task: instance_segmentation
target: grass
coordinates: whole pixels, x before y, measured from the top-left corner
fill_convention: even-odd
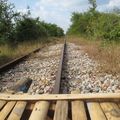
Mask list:
[[[100,72],[109,73],[114,74],[112,75],[120,74],[120,43],[116,42],[111,42],[100,40],[91,40],[79,37],[69,36],[67,37],[68,41],[73,42],[82,46],[84,51],[93,59],[97,61],[101,65],[98,68]]]
[[[47,39],[43,38],[45,39],[41,41],[43,42],[39,42],[42,40],[36,40],[29,42],[25,42],[21,43],[16,46],[12,46],[12,47],[8,45],[1,45],[0,48],[0,65],[2,65],[8,62],[9,62],[14,59],[21,56],[26,54],[32,51],[37,48],[40,48],[45,47],[49,45],[55,44],[62,41],[61,39],[63,38],[48,38],[50,39],[46,38]]]

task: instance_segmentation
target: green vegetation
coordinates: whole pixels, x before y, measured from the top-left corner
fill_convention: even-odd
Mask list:
[[[100,12],[96,10],[97,5],[96,4],[96,0],[89,0],[90,5],[91,5],[90,9],[86,12],[82,13],[74,12],[71,19],[72,24],[69,29],[67,33],[67,34],[72,35],[79,35],[83,37],[93,38],[98,39],[113,40],[120,41],[120,14],[119,16],[120,11],[119,9],[115,9],[112,11],[108,13],[109,12]]]
[[[29,7],[28,8],[28,12],[25,14],[18,12],[15,11],[15,7],[14,4],[8,3],[8,0],[0,0],[0,65],[4,64],[16,58],[16,57],[20,57],[20,56],[32,51],[33,49],[42,47],[46,45],[47,42],[47,44],[54,43],[57,41],[55,37],[60,37],[64,36],[64,32],[63,29],[54,24],[43,22],[45,21],[42,21],[38,18],[33,18],[31,17],[31,13]]]
[[[49,23],[49,24],[39,20],[39,18],[32,18],[31,15],[29,7],[28,8],[28,12],[25,14],[19,13],[14,10],[15,6],[12,4],[8,3],[8,0],[1,0],[0,3],[0,45],[3,44],[15,44],[20,42],[34,40],[44,37],[60,37],[64,35],[64,30],[63,32],[62,28],[61,28],[54,24]]]
[[[120,9],[116,8],[108,12],[100,12],[96,10],[97,7],[96,0],[89,0],[90,5],[91,5],[89,10],[83,13],[75,12],[72,14],[71,21],[72,23],[70,27],[67,32],[68,36],[68,41],[76,43],[78,45],[79,43],[82,47],[83,46],[84,51],[93,59],[97,60],[97,61],[100,65],[98,68],[99,71],[105,73],[110,73],[114,75],[119,74],[120,72],[120,29]]]

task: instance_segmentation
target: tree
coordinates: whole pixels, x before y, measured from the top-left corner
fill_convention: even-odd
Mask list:
[[[119,10],[120,11],[119,9],[115,9],[108,13],[100,12],[96,11],[96,1],[94,0],[89,0],[89,1],[92,6],[87,12],[82,13],[76,12],[72,14],[71,21],[72,23],[67,33],[70,34],[78,34],[84,37],[89,37],[89,38],[91,37],[95,39],[100,38],[107,40],[115,40],[119,41],[120,39],[120,17],[119,12],[120,14]]]
[[[57,36],[59,37],[64,36],[64,32],[62,28],[58,27],[57,28]]]
[[[5,43],[7,41],[11,40],[13,37],[14,28],[13,30],[14,26],[14,22],[12,22],[16,20],[14,19],[20,14],[15,12],[14,11],[14,5],[12,4],[8,4],[8,0],[0,0],[0,43]]]
[[[8,0],[0,0],[0,44],[3,43],[1,44],[10,43],[8,44],[16,43],[24,41],[33,40],[38,39],[39,37],[56,36],[60,36],[64,35],[64,33],[62,29],[55,24],[50,24],[43,22],[40,21],[38,17],[36,18],[32,18],[31,15],[30,7],[28,5],[27,9],[28,9],[27,13],[23,14],[16,12],[15,12],[14,8],[15,8],[13,4],[9,3],[8,4]]]
[[[97,5],[96,0],[89,0],[89,2],[92,7],[90,7],[90,11],[95,11],[97,7]]]
[[[40,36],[40,30],[42,27],[41,26],[37,24],[37,20],[32,18],[26,17],[28,18],[24,17],[23,18],[23,19],[17,22],[16,29],[16,37],[17,41],[22,42],[22,41],[26,41],[36,39]]]
[[[58,37],[64,36],[64,32],[62,28],[58,27],[56,24],[46,23],[43,21],[41,23],[45,28],[48,36],[57,36],[55,37],[59,36]]]

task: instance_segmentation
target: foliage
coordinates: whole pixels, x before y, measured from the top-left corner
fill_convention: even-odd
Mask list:
[[[16,29],[16,37],[17,41],[21,41],[30,40],[37,39],[39,37],[47,36],[46,35],[44,27],[39,24],[38,23],[37,25],[38,21],[37,19],[30,18],[26,18],[26,17],[21,20],[22,21],[17,22]]]
[[[17,17],[19,14],[19,13],[13,11],[14,7],[14,5],[13,4],[9,4],[8,5],[7,0],[0,0],[0,43],[4,43],[5,42],[9,39],[11,39],[11,37],[13,34],[14,28],[13,30],[14,26],[14,22]]]
[[[40,23],[42,24],[40,25],[43,25],[47,32],[48,36],[57,36],[55,37],[59,36],[58,37],[64,36],[64,32],[62,28],[58,27],[56,24],[46,23],[44,21]]]
[[[59,27],[57,25],[48,23],[42,22],[39,21],[39,18],[34,19],[30,17],[23,17],[23,19],[17,22],[16,29],[16,35],[17,41],[21,41],[28,40],[38,39],[40,37],[45,37],[49,36],[54,37],[60,37],[64,35],[64,31]]]
[[[69,29],[67,33],[70,34],[78,34],[82,36],[96,38],[100,38],[110,40],[115,40],[120,41],[120,17],[119,12],[120,14],[119,10],[120,11],[119,9],[115,9],[111,12],[107,13],[101,12],[96,11],[96,4],[95,0],[89,0],[90,3],[92,7],[90,7],[90,9],[86,12],[82,13],[74,12],[72,15],[71,20],[72,24]]]
[[[89,2],[92,7],[90,7],[90,11],[95,11],[97,7],[96,0],[89,0]]]
[[[28,12],[26,14],[22,14],[15,11],[14,8],[15,8],[13,4],[9,3],[8,4],[8,0],[0,0],[0,44],[4,44],[7,43],[11,44],[20,42],[27,41],[40,38],[42,37],[53,36],[57,36],[59,37],[64,35],[64,30],[63,32],[62,28],[61,28],[54,24],[49,24],[39,20],[39,18],[32,18],[31,15],[30,9],[28,6]]]

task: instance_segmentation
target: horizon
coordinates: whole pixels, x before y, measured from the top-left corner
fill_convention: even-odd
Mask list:
[[[75,12],[84,12],[88,10],[90,6],[88,0],[70,0],[72,1],[66,0],[60,0],[62,1],[54,0],[39,0],[35,1],[31,0],[20,0],[22,1],[14,0],[8,0],[9,2],[14,4],[17,11],[24,13],[26,13],[27,9],[27,6],[31,7],[30,8],[32,17],[40,17],[40,20],[42,20],[49,23],[53,23],[56,24],[62,28],[66,32],[70,25],[71,25],[71,21],[70,21],[72,13]],[[97,10],[100,11],[107,11],[112,9],[116,7],[120,8],[120,0],[97,0]]]

